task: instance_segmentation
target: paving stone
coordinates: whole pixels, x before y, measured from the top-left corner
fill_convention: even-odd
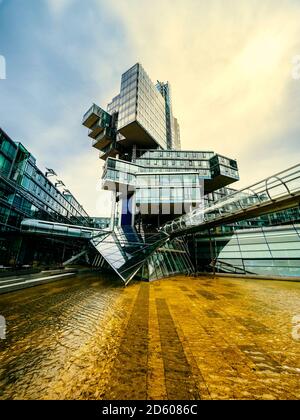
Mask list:
[[[208,280],[204,278],[173,277],[149,284],[136,282],[124,288],[102,276],[91,274],[74,279],[0,296],[0,313],[7,319],[7,340],[0,340],[0,399],[163,399],[167,400],[190,399],[300,399],[299,385],[300,365],[300,342],[292,337],[292,318],[300,314],[300,283],[216,278]]]

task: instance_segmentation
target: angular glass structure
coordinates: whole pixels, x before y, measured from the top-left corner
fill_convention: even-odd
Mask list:
[[[102,159],[106,160],[103,176],[103,188],[114,193],[114,201],[112,219],[117,220],[114,229],[106,243],[99,244],[97,249],[120,274],[123,269],[131,276],[135,272],[144,278],[152,279],[178,272],[186,273],[194,266],[196,272],[200,269],[228,271],[233,270],[240,273],[264,272],[253,268],[258,257],[258,266],[262,267],[263,249],[255,245],[255,238],[264,235],[269,261],[277,255],[279,259],[272,264],[274,274],[285,273],[284,269],[274,268],[290,266],[288,262],[278,263],[284,253],[277,254],[267,238],[272,232],[272,225],[265,225],[266,218],[274,220],[279,212],[283,212],[287,219],[289,212],[299,205],[299,167],[292,168],[240,191],[234,189],[229,186],[239,179],[238,165],[235,160],[211,151],[199,151],[181,150],[180,130],[178,120],[174,118],[170,84],[166,82],[158,82],[154,85],[142,66],[138,62],[122,75],[120,92],[109,105],[107,111],[111,116],[111,126],[106,128],[115,134],[110,143],[98,143]],[[137,250],[146,244],[145,238],[148,234],[157,235],[158,231],[166,235],[165,243],[156,249],[148,248],[153,253],[147,256]],[[236,242],[246,232],[238,233],[240,229],[250,228],[255,229],[248,233],[254,241],[248,251],[253,248],[249,263],[243,262],[246,249],[238,248]],[[120,234],[120,229],[133,229],[144,245],[134,242]],[[137,251],[145,260],[138,272],[141,260],[131,256],[129,243],[134,243]],[[286,232],[295,228],[286,226],[278,237],[285,243]],[[291,246],[298,256],[296,242],[291,241]],[[240,255],[233,264],[233,254]],[[220,248],[217,244],[226,242],[226,246]],[[257,228],[269,230],[255,232]],[[132,261],[133,272],[128,267]],[[218,234],[227,236],[219,239]],[[209,253],[209,258],[203,257]]]
[[[165,243],[168,238],[163,232],[141,236],[132,226],[126,226],[122,227],[117,227],[111,232],[105,236],[98,235],[90,241],[110,266],[121,278],[126,285],[149,259],[151,259],[156,250]]]
[[[170,240],[169,235],[160,229],[163,224],[179,216],[203,207],[206,195],[219,190],[226,195],[232,190],[227,190],[227,186],[239,178],[237,163],[234,159],[221,156],[211,151],[180,151],[180,130],[178,120],[174,119],[170,84],[166,82],[153,83],[140,63],[137,63],[122,75],[120,93],[115,96],[105,111],[96,105],[92,106],[83,117],[83,124],[90,129],[89,136],[94,139],[93,146],[101,151],[100,158],[106,161],[102,177],[104,189],[112,191],[114,198],[112,220],[117,220],[112,231],[106,238],[92,240],[94,246],[108,264],[118,273],[125,283],[135,275],[150,279],[174,273],[186,273],[192,271],[192,263],[183,240]],[[102,264],[102,260],[97,259],[97,263]]]

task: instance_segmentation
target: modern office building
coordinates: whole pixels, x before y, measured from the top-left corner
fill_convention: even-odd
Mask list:
[[[56,178],[55,173],[51,168],[45,172],[41,171],[37,166],[36,160],[32,154],[20,143],[13,141],[0,127],[0,264],[7,264],[11,261],[22,260],[22,255],[25,251],[26,245],[21,249],[22,239],[20,235],[20,226],[22,221],[27,218],[45,220],[68,224],[90,226],[90,221],[89,216],[70,191],[65,188],[62,181],[51,181]]]
[[[179,125],[174,123],[170,84],[158,82],[155,86],[139,62],[121,76],[121,91],[108,106],[107,111],[94,104],[83,117],[83,124],[90,129],[89,136],[94,139],[93,146],[100,150],[100,157],[106,161],[103,176],[103,187],[114,192],[116,203],[113,207],[120,226],[129,225],[135,227],[142,225],[157,228],[174,216],[188,212],[202,204],[205,195],[224,188],[239,178],[237,161],[217,154],[211,151],[187,151],[175,150],[175,144],[180,145]]]
[[[137,63],[122,75],[120,92],[109,104],[106,111],[94,103],[83,117],[83,125],[89,128],[89,135],[93,140],[93,146],[100,151],[100,158],[106,161],[103,174],[103,188],[113,192],[114,199],[112,219],[117,219],[116,228],[123,232],[110,240],[117,242],[124,233],[134,236],[152,234],[168,221],[201,206],[208,200],[207,194],[225,194],[231,192],[226,187],[240,178],[236,160],[223,156],[211,151],[198,151],[180,150],[180,131],[178,121],[174,119],[172,105],[170,84],[166,82],[153,83],[141,65]],[[170,242],[168,251],[158,251],[157,258],[164,260],[162,254],[173,255],[176,251],[176,246]],[[152,279],[152,271],[148,261],[143,269]],[[96,245],[101,249],[100,253],[105,254],[104,241]],[[168,261],[170,267],[177,261],[173,258],[172,263]],[[143,238],[139,237],[136,242],[141,244]],[[187,265],[181,262],[181,267]],[[124,248],[124,244],[117,248]]]

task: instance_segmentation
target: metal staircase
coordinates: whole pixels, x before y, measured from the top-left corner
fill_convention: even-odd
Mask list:
[[[144,240],[137,232],[134,227],[128,226],[114,228],[114,231],[110,232],[105,236],[95,236],[91,241],[91,243],[99,253],[121,278],[126,286],[145,262],[149,256],[168,240],[168,236],[164,232],[160,232],[153,234],[146,234]]]

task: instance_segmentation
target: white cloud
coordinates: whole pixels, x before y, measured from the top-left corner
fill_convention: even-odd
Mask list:
[[[47,0],[48,6],[50,10],[56,18],[57,17],[61,17],[67,10],[70,6],[73,1],[74,0]]]

